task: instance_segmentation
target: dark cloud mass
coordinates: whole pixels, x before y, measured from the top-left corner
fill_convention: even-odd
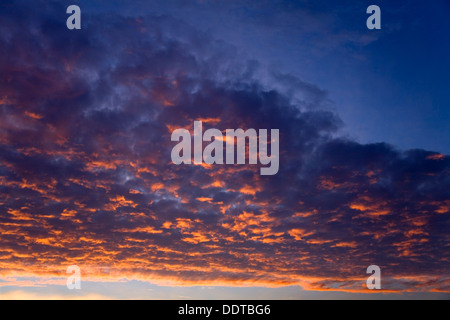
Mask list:
[[[378,264],[386,277],[385,290],[449,291],[450,156],[424,150],[400,151],[385,143],[364,145],[339,137],[340,120],[328,107],[326,92],[291,75],[265,72],[258,62],[243,58],[235,49],[167,16],[144,16],[138,19],[112,14],[94,15],[84,12],[83,29],[75,32],[65,29],[65,7],[52,3],[35,10],[40,1],[29,4],[3,2],[0,6],[0,231],[0,274],[59,274],[62,266],[73,264],[93,268],[107,265],[113,276],[192,284],[262,284],[271,286],[298,284],[310,290],[363,290],[367,265]],[[170,154],[173,144],[170,140],[171,130],[182,127],[192,129],[193,120],[203,120],[205,128],[280,128],[280,172],[274,176],[259,176],[259,167],[247,165],[172,165]]]

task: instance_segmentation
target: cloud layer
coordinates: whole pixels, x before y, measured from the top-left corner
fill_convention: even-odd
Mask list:
[[[137,19],[112,14],[96,15],[85,14],[82,31],[70,31],[65,28],[65,8],[56,4],[47,5],[38,11],[18,3],[0,5],[0,48],[2,52],[0,90],[0,275],[61,275],[67,265],[77,264],[95,278],[135,278],[182,284],[268,285],[273,286],[298,284],[308,289],[363,291],[367,265],[376,264],[382,267],[386,290],[449,291],[449,278],[450,156],[424,150],[400,151],[385,143],[364,145],[339,137],[340,119],[329,109],[325,91],[290,75],[263,72],[257,62],[245,60],[231,47],[167,16],[147,16]],[[171,131],[176,128],[191,128],[194,120],[202,120],[205,126],[224,130],[230,128],[280,128],[280,172],[274,176],[259,176],[259,167],[247,165],[175,165],[171,163]]]

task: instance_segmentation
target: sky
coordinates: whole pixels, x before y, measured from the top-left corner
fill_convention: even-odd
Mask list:
[[[0,299],[248,299],[450,299],[449,230],[450,222],[450,90],[450,2],[439,0],[427,5],[422,1],[117,1],[36,1],[6,0],[0,4],[0,220]],[[179,127],[193,132],[193,121],[202,121],[205,129],[280,129],[279,173],[270,177],[259,175],[260,165],[176,165],[171,162],[172,132]],[[382,269],[382,291],[366,289],[367,266],[376,264]],[[82,30],[68,30],[66,8],[73,3],[81,6]],[[376,2],[381,7],[381,30],[366,29],[367,7]],[[68,290],[66,267],[78,264],[82,274],[82,290]]]

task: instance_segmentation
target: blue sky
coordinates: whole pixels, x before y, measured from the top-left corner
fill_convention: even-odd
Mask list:
[[[169,1],[164,2],[146,1],[108,1],[107,7],[112,11],[132,15],[142,15],[146,12],[173,16],[211,34],[214,39],[221,39],[235,46],[237,50],[273,69],[292,74],[325,90],[346,126],[344,130],[353,138],[363,143],[372,142],[388,142],[402,149],[420,148],[448,153],[450,149],[450,81],[448,76],[450,72],[450,2],[443,0],[436,0],[429,4],[422,1],[238,1]],[[382,30],[371,31],[366,28],[366,8],[373,3],[379,5],[382,12]]]
[[[56,299],[122,299],[145,300],[149,299],[178,300],[201,300],[205,299],[224,300],[246,300],[250,299],[261,300],[296,300],[325,299],[329,300],[336,299],[399,299],[448,299],[448,294],[442,293],[405,293],[400,294],[392,293],[375,293],[357,294],[344,292],[306,291],[297,286],[290,286],[278,288],[257,287],[243,287],[239,288],[226,286],[159,286],[147,282],[132,280],[124,280],[123,282],[109,283],[82,281],[81,290],[68,290],[65,285],[45,284],[41,286],[27,287],[0,287],[0,299],[11,298],[52,300]],[[35,281],[39,283],[38,279],[28,278]]]

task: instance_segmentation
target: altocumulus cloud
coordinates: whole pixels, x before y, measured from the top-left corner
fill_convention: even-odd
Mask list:
[[[0,4],[0,113],[0,272],[4,277],[25,275],[62,276],[67,265],[77,264],[99,279],[135,278],[167,283],[283,286],[298,284],[307,289],[361,291],[363,287],[367,265],[376,264],[382,267],[386,290],[449,291],[449,264],[450,156],[423,150],[400,151],[385,143],[364,145],[339,137],[340,117],[327,109],[328,101],[324,91],[293,76],[264,72],[258,62],[244,59],[233,48],[167,16],[145,16],[136,19],[114,14],[91,15],[83,12],[83,29],[74,33],[65,28],[65,8],[57,3],[28,3],[8,1]],[[280,170],[276,176],[260,176],[258,166],[238,165],[204,165],[176,166],[171,163],[171,132],[176,128],[191,128],[194,120],[201,120],[206,128],[280,128]]]

